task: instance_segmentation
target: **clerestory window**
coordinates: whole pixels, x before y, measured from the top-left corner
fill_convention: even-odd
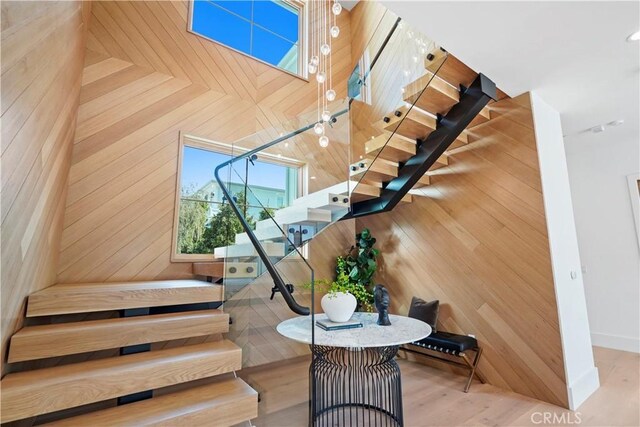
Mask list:
[[[189,31],[291,73],[302,76],[304,59],[302,36],[304,29],[304,3],[292,0],[192,0],[190,10]]]

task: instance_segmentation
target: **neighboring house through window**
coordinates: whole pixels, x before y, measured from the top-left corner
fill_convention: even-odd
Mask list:
[[[190,31],[291,73],[302,76],[304,71],[304,56],[302,38],[304,23],[303,2],[291,0],[239,0],[235,1],[193,0],[191,4],[190,17]]]
[[[214,177],[214,169],[223,162],[240,153],[237,147],[230,146],[182,134],[179,159],[180,163],[176,202],[176,215],[174,223],[174,246],[172,261],[204,261],[213,259],[213,248],[234,244],[236,234],[244,232],[239,221],[224,198],[219,184]],[[234,163],[233,168],[222,169],[221,177],[240,208],[246,211],[246,217],[251,225],[270,216],[277,210],[289,206],[295,198],[301,196],[303,186],[302,179],[301,163],[276,156],[271,157],[263,154],[251,164],[243,160]]]

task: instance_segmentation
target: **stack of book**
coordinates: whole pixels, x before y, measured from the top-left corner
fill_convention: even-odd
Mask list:
[[[355,320],[351,320],[344,322],[339,323],[331,321],[327,319],[325,320],[316,320],[316,325],[322,329],[326,331],[331,331],[349,329],[362,328],[363,324],[359,321]]]

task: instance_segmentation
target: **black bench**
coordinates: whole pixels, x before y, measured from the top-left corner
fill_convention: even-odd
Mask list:
[[[483,378],[475,372],[482,352],[475,337],[438,331],[421,340],[402,346],[402,350],[461,367],[469,370],[469,377],[464,389],[465,394],[469,389],[474,375],[474,373],[483,384],[484,382]],[[450,359],[436,353],[455,356],[462,358],[465,363]],[[468,351],[476,354],[472,360],[468,355]],[[424,351],[427,350],[437,354],[431,354]]]

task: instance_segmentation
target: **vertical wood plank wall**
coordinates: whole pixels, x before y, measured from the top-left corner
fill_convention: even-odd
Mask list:
[[[141,280],[190,277],[191,263],[170,263],[179,131],[222,142],[231,142],[262,129],[278,125],[316,105],[316,84],[292,76],[224,47],[187,32],[188,1],[128,2],[95,2],[88,36],[86,57],[70,175],[57,280],[79,282],[121,280]],[[345,97],[350,64],[349,13],[340,14],[341,35],[334,45],[333,69],[338,97]]]
[[[389,287],[394,311],[406,315],[412,295],[428,300],[439,299],[441,305],[438,327],[449,332],[475,335],[485,350],[479,369],[489,383],[562,406],[567,406],[567,393],[539,167],[529,97],[525,95],[492,104],[493,120],[472,129],[474,142],[458,149],[449,157],[450,165],[432,172],[432,184],[417,191],[412,203],[398,206],[392,213],[377,215],[357,220],[356,228],[370,227],[382,252],[382,269],[375,280]]]
[[[64,211],[71,152],[82,73],[86,27],[91,4],[77,1],[57,2],[2,1],[2,23],[1,85],[2,103],[1,207],[2,308],[2,358],[4,362],[7,339],[20,325],[23,315],[25,296],[55,283],[59,244]]]

